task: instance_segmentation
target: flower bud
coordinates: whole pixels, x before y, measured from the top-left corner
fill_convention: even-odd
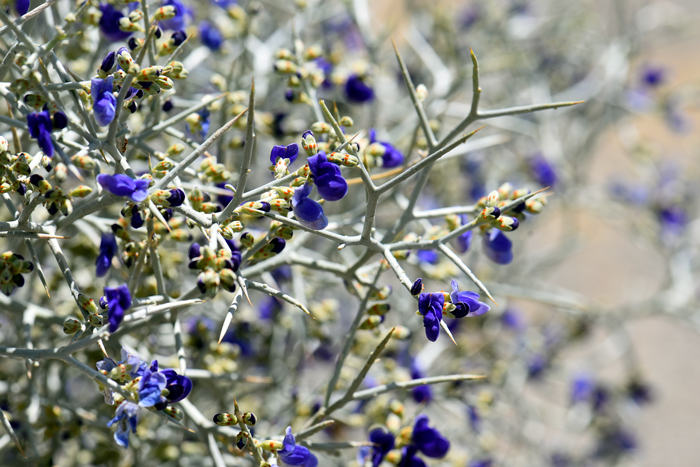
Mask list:
[[[92,314],[98,312],[98,308],[93,299],[81,293],[78,296],[78,301],[81,307],[87,312]]]
[[[418,278],[413,284],[411,287],[411,293],[413,296],[417,296],[424,291],[424,287],[422,278]]]
[[[390,306],[390,305],[386,303],[381,303],[383,304],[375,304],[368,309],[367,312],[369,315],[373,315],[382,316],[389,312],[391,307]]]
[[[184,414],[181,410],[176,407],[172,406],[169,406],[162,410],[165,414],[178,421],[180,421],[184,418]]]
[[[89,195],[93,191],[91,187],[82,185],[75,188],[69,192],[69,196],[73,198],[83,198]]]
[[[384,320],[384,316],[378,316],[370,316],[366,317],[360,325],[358,329],[365,330],[372,330],[377,328]]]
[[[93,314],[89,314],[88,319],[89,323],[95,327],[101,327],[103,324],[103,318],[100,314],[96,313],[91,313]]]
[[[416,88],[416,93],[417,97],[420,102],[424,102],[425,100],[428,96],[428,91],[427,87],[423,84],[421,82]]]
[[[290,50],[285,48],[282,48],[277,50],[274,54],[274,58],[278,60],[290,60],[294,59],[294,55]]]
[[[526,211],[532,214],[540,214],[546,204],[546,198],[535,198],[526,201],[525,204]]]
[[[303,133],[301,143],[308,156],[312,156],[318,153],[318,148],[313,132],[310,130],[308,130]]]
[[[411,330],[408,328],[404,326],[395,326],[394,331],[391,337],[398,340],[406,340],[410,338],[412,334]]]
[[[171,5],[167,5],[156,9],[153,18],[154,21],[160,21],[167,20],[171,19],[175,17],[177,12],[174,6]]]
[[[493,191],[487,196],[486,203],[486,207],[495,207],[500,199],[499,192],[497,191]]]
[[[336,152],[332,152],[332,153],[328,155],[328,160],[333,163],[347,167],[355,167],[359,164],[359,160],[354,156],[349,154],[345,154]]]
[[[261,448],[267,451],[271,452],[275,452],[283,449],[284,447],[283,443],[281,441],[275,440],[266,440],[261,443]]]
[[[519,222],[517,218],[506,216],[500,216],[496,221],[496,228],[503,231],[511,231],[516,230],[519,226]]]
[[[238,424],[238,419],[235,414],[223,413],[217,413],[213,418],[214,423],[220,426],[229,426]]]
[[[390,296],[392,291],[392,287],[390,285],[386,285],[381,288],[373,292],[370,298],[372,300],[385,300]]]
[[[249,426],[254,426],[257,422],[257,417],[251,412],[247,412],[243,414],[241,418],[244,423]]]
[[[276,72],[284,74],[291,74],[296,73],[298,68],[296,64],[290,60],[277,60],[274,65],[274,68]]]
[[[77,318],[69,317],[64,320],[63,326],[63,333],[70,335],[74,334],[80,330],[83,326],[81,322]]]
[[[354,124],[354,122],[352,118],[348,116],[344,116],[338,121],[339,125],[347,127],[352,127]]]
[[[484,209],[483,209],[479,216],[480,216],[481,219],[486,220],[490,220],[497,219],[500,215],[500,209],[496,207],[488,207]]]
[[[243,450],[246,446],[248,444],[248,440],[249,440],[248,436],[244,431],[240,431],[236,437],[236,445],[238,449]]]
[[[243,232],[245,233],[242,233],[240,238],[240,242],[243,248],[250,248],[254,245],[255,241],[254,237],[251,233],[247,232]]]
[[[328,124],[324,122],[316,122],[311,125],[311,131],[314,133],[319,133],[323,134],[332,132],[332,127]]]

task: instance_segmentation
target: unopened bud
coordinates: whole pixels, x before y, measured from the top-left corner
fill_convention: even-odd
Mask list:
[[[63,333],[70,335],[74,334],[82,328],[82,323],[78,319],[71,317],[67,317],[63,324]]]
[[[217,413],[213,418],[214,423],[220,426],[229,426],[238,424],[238,419],[235,414],[223,413]]]

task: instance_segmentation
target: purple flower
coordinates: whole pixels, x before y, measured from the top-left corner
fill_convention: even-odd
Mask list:
[[[110,51],[103,60],[100,66],[100,70],[101,70],[106,73],[109,73],[114,67],[116,60],[116,54],[114,51]]]
[[[101,174],[97,176],[97,181],[109,192],[117,196],[122,196],[128,198],[135,203],[140,203],[146,200],[148,196],[148,187],[151,180],[143,179],[132,179],[128,176],[123,174],[112,175],[106,174]]]
[[[277,312],[279,312],[282,308],[282,304],[276,297],[272,296],[268,296],[259,306],[259,315],[260,319],[265,320],[273,320]]]
[[[425,414],[421,414],[416,419],[414,425],[411,441],[416,448],[425,455],[431,458],[441,458],[445,456],[450,447],[449,441],[439,433],[437,429],[428,426],[429,420]]]
[[[376,141],[376,133],[374,129],[370,129],[369,132],[370,144],[377,143],[381,144],[385,148],[385,152],[382,156],[382,168],[391,168],[399,166],[404,163],[404,157],[401,152],[397,149],[391,144],[387,142],[381,141]]]
[[[166,377],[166,384],[165,388],[170,392],[166,397],[170,405],[181,401],[187,397],[190,393],[193,385],[191,380],[187,377],[182,375],[178,375],[173,369],[166,369],[158,372]]]
[[[593,395],[594,389],[594,383],[589,374],[580,374],[572,381],[571,390],[571,399],[573,403],[590,401]]]
[[[44,110],[40,112],[31,113],[27,115],[27,121],[29,132],[31,137],[37,140],[39,146],[46,156],[52,157],[54,153],[54,149],[51,137],[51,133],[53,129],[53,124],[48,110]]]
[[[111,75],[104,79],[96,78],[91,79],[91,94],[94,103],[93,108],[93,112],[96,122],[101,126],[107,126],[113,121],[116,109],[116,98],[113,93],[113,76]]]
[[[472,429],[475,433],[479,433],[481,430],[481,418],[475,406],[471,405],[467,405],[467,413],[470,425]]]
[[[537,154],[530,159],[530,167],[533,178],[541,185],[547,187],[553,187],[557,182],[557,176],[553,166],[540,154]]]
[[[378,467],[382,462],[390,450],[391,451],[395,445],[395,439],[394,435],[383,427],[379,427],[370,431],[369,436],[369,441],[375,444],[371,449],[371,455],[372,467]]]
[[[165,399],[161,394],[167,383],[167,377],[161,372],[157,371],[157,361],[154,360],[150,368],[148,368],[144,371],[139,384],[138,394],[139,396],[139,406],[147,408],[161,405]]]
[[[112,259],[117,252],[117,243],[114,234],[110,232],[106,232],[102,234],[101,242],[99,250],[100,250],[96,261],[96,277],[103,277],[108,271],[111,265]]]
[[[452,313],[455,318],[461,318],[465,316],[481,316],[490,310],[489,306],[482,302],[478,301],[480,297],[478,293],[467,291],[458,291],[458,283],[454,280],[451,281],[452,288],[452,292],[450,295],[452,302],[457,308]]]
[[[108,310],[109,332],[114,333],[118,328],[124,316],[124,312],[131,306],[131,296],[128,288],[126,284],[122,284],[121,286],[114,288],[105,287],[104,291],[106,300],[108,304]]]
[[[99,23],[100,28],[103,34],[109,41],[114,42],[122,41],[129,37],[133,33],[122,31],[119,27],[119,21],[124,15],[121,11],[115,8],[111,4],[103,3],[99,7],[102,14]]]
[[[115,413],[115,417],[106,425],[110,428],[113,424],[118,423],[118,428],[114,435],[114,439],[118,445],[128,449],[129,442],[129,428],[135,434],[140,410],[139,406],[131,402],[125,401],[120,404]]]
[[[325,152],[321,151],[315,155],[308,158],[307,160],[313,180],[319,192],[324,199],[328,201],[336,201],[341,199],[347,194],[348,188],[346,180],[342,177],[340,169],[338,166],[328,161]]]
[[[279,159],[289,159],[289,165],[291,165],[297,158],[299,151],[299,147],[297,143],[293,143],[287,146],[279,145],[274,146],[271,152],[270,156],[270,160],[273,165],[275,165]]]
[[[640,75],[640,79],[643,86],[650,88],[655,88],[660,86],[666,81],[667,73],[665,68],[661,66],[649,65],[645,65],[641,71]]]
[[[316,201],[309,198],[312,190],[312,185],[307,182],[304,186],[296,188],[292,200],[292,207],[296,218],[302,225],[310,229],[317,230],[323,230],[328,224],[328,220],[324,213],[322,205]]]
[[[444,300],[444,295],[440,293],[431,294],[427,293],[421,293],[419,297],[419,312],[423,317],[423,323],[425,328],[426,336],[430,341],[436,341],[440,331],[440,321],[442,320]]]
[[[500,230],[492,229],[484,238],[483,246],[486,256],[497,264],[506,265],[513,261],[512,242]]]
[[[345,94],[349,101],[356,103],[364,103],[372,100],[375,98],[373,89],[366,84],[361,77],[356,74],[352,74],[347,79],[345,87]]]
[[[217,51],[220,49],[224,39],[221,33],[218,29],[214,24],[207,21],[201,22],[199,27],[200,31],[200,36],[203,44],[213,51]]]
[[[295,438],[292,433],[291,427],[287,427],[283,443],[284,448],[276,452],[284,465],[306,467],[316,467],[318,464],[318,460],[315,455],[310,452],[307,448],[299,445],[296,445]]]
[[[439,257],[438,253],[434,250],[419,250],[416,255],[419,260],[423,262],[435,265],[439,262]]]
[[[15,5],[15,9],[19,16],[22,16],[26,14],[29,10],[30,4],[30,0],[15,0],[14,7]]]
[[[175,17],[167,20],[160,21],[159,23],[162,29],[179,30],[184,30],[186,27],[189,20],[192,16],[191,10],[178,0],[167,0],[163,2],[161,6],[173,6],[175,9]]]
[[[432,390],[430,385],[422,385],[412,388],[412,394],[413,398],[416,403],[423,403],[428,404],[432,399]],[[411,379],[420,379],[426,376],[422,373],[416,364],[415,359],[411,365]]]
[[[473,236],[473,231],[469,230],[456,238],[455,243],[456,248],[460,254],[466,253],[470,248]]]

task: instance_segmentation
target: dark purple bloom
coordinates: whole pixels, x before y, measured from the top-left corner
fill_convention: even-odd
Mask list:
[[[312,185],[307,182],[304,186],[296,188],[292,200],[292,207],[296,218],[302,225],[310,229],[317,230],[323,230],[328,224],[328,220],[324,213],[322,205],[316,201],[309,198],[312,190]]]
[[[160,21],[160,28],[174,30],[184,30],[186,27],[189,20],[192,16],[192,13],[190,9],[184,5],[184,3],[178,0],[165,0],[161,6],[173,6],[175,9],[175,17],[167,20]]]
[[[420,294],[422,292],[423,288],[423,282],[422,278],[418,278],[412,285],[411,288],[411,294],[415,296]]]
[[[648,403],[652,400],[652,394],[651,389],[648,384],[646,384],[638,380],[633,380],[627,385],[626,390],[627,396],[634,402],[638,405],[642,405]]]
[[[444,300],[444,295],[440,293],[431,294],[427,293],[421,293],[419,297],[419,312],[423,317],[423,322],[427,338],[431,341],[436,341],[440,331],[440,321],[442,320]]]
[[[533,178],[541,185],[547,187],[553,187],[557,182],[557,176],[554,167],[540,154],[536,154],[530,161],[530,167]]]
[[[103,72],[108,73],[113,69],[116,61],[116,54],[114,51],[110,51],[103,60],[101,64],[100,68]]]
[[[412,388],[412,394],[413,398],[416,403],[423,403],[428,404],[432,399],[432,390],[430,385],[422,385]],[[411,365],[411,379],[419,379],[425,377],[422,371],[417,366],[414,360]]]
[[[15,5],[15,9],[19,16],[22,16],[26,14],[29,10],[30,4],[30,0],[15,0],[14,7]]]
[[[640,76],[641,82],[643,86],[651,88],[655,88],[663,84],[666,80],[667,73],[665,68],[661,66],[647,65],[643,67]]]
[[[131,295],[126,284],[121,285],[121,286],[114,288],[105,287],[104,291],[106,300],[108,304],[108,310],[109,332],[114,333],[118,328],[124,316],[124,312],[131,306]]]
[[[366,84],[361,77],[355,74],[351,74],[347,79],[345,87],[345,94],[349,101],[356,103],[364,103],[374,99],[374,90]]]
[[[503,325],[510,329],[518,331],[522,331],[525,327],[525,322],[521,312],[515,309],[507,308],[501,316],[501,321]]]
[[[169,99],[165,101],[162,106],[162,110],[167,113],[168,112],[169,112],[173,109],[174,105],[171,99]]]
[[[111,4],[103,3],[98,7],[102,13],[99,23],[100,28],[103,34],[109,41],[114,42],[122,41],[129,37],[133,33],[122,31],[119,27],[119,21],[124,15],[121,11],[115,8]]]
[[[96,122],[101,126],[106,126],[110,124],[114,118],[116,109],[116,98],[113,93],[113,76],[111,75],[104,79],[96,78],[91,79],[91,95],[93,99],[93,112]]]
[[[421,452],[425,455],[431,458],[441,458],[446,455],[450,447],[449,441],[439,433],[437,429],[428,426],[429,420],[425,414],[421,414],[416,418],[411,439],[412,444]]]
[[[135,434],[138,420],[138,416],[140,411],[139,406],[131,402],[125,401],[120,404],[115,413],[115,417],[106,425],[110,428],[113,424],[118,423],[118,428],[114,435],[114,439],[118,445],[128,449],[129,442],[129,428]]]
[[[394,435],[383,427],[379,427],[370,431],[369,436],[369,441],[375,444],[371,449],[371,453],[372,467],[378,467],[382,462],[390,450],[391,451],[395,445],[395,439]]]
[[[289,466],[312,467],[316,467],[318,464],[318,460],[315,455],[310,452],[307,448],[296,444],[295,439],[292,433],[291,427],[288,427],[283,442],[283,449],[276,451],[280,459],[284,464]]]
[[[213,51],[217,51],[220,49],[224,39],[220,31],[214,24],[207,21],[201,22],[199,27],[200,31],[200,36],[203,44]]]
[[[185,197],[185,192],[181,189],[177,188],[169,190],[171,196],[167,200],[168,204],[172,207],[176,207],[180,206],[184,203]]]
[[[480,316],[489,311],[490,307],[483,302],[477,301],[480,297],[478,293],[467,291],[458,291],[458,284],[454,279],[451,281],[452,291],[450,295],[452,302],[458,308],[452,312],[455,318],[460,318],[468,315],[471,316]]]
[[[513,261],[512,243],[506,236],[504,233],[496,229],[492,229],[484,238],[483,247],[484,245],[484,251],[487,257],[498,264],[505,265]]]
[[[157,361],[154,360],[155,366],[153,362],[150,368],[145,369],[139,383],[138,396],[139,394],[139,406],[144,407],[153,407],[162,404],[164,398],[161,394],[167,383],[167,377],[161,372],[157,371]]]
[[[117,243],[114,234],[110,232],[106,232],[102,234],[101,242],[99,250],[100,250],[96,262],[96,277],[103,277],[108,271],[111,265],[112,259],[117,252]]]
[[[324,72],[324,79],[321,85],[322,89],[328,89],[333,87],[333,82],[329,78],[333,70],[333,64],[327,60],[323,57],[319,57],[313,60],[317,67]]]
[[[185,31],[181,30],[176,30],[171,34],[171,38],[172,42],[175,47],[180,46],[187,38]]]
[[[340,169],[337,165],[328,161],[325,152],[321,151],[315,155],[308,158],[307,160],[312,177],[317,188],[322,197],[328,201],[336,201],[341,199],[347,194],[348,188],[346,180],[342,177]]]
[[[52,157],[54,153],[54,149],[51,137],[51,133],[53,129],[53,124],[48,110],[44,110],[40,112],[31,113],[27,115],[27,121],[29,132],[31,137],[37,140],[39,146],[46,156]]]
[[[165,388],[170,392],[166,397],[170,405],[181,401],[187,397],[190,393],[193,385],[191,380],[187,377],[182,375],[178,375],[173,369],[166,369],[158,372],[166,377],[166,384]]]
[[[285,246],[286,246],[286,242],[284,239],[280,238],[273,238],[268,244],[273,246],[271,252],[277,254],[284,250]]]
[[[380,144],[384,147],[385,151],[382,157],[382,168],[391,168],[399,166],[404,163],[404,157],[401,152],[397,149],[391,144],[387,142],[381,141],[376,141],[376,133],[374,129],[370,129],[369,132],[370,144],[375,143],[375,142]]]
[[[145,201],[148,196],[148,187],[151,181],[144,179],[132,179],[126,175],[122,174],[113,175],[105,174],[101,174],[97,176],[97,181],[109,192],[117,196],[121,196],[129,198],[132,202],[139,203]]]
[[[419,250],[416,255],[419,260],[431,264],[437,264],[439,260],[439,254],[434,250]]]
[[[188,251],[188,256],[190,260],[195,259],[201,256],[201,248],[199,244],[197,243],[193,243],[190,247]]]
[[[67,127],[68,121],[67,117],[65,113],[61,111],[58,111],[54,113],[52,117],[52,121],[54,129],[63,129]]]
[[[299,144],[293,143],[287,146],[278,145],[274,146],[271,152],[270,156],[270,160],[273,165],[276,164],[278,159],[289,159],[289,165],[291,165],[297,158],[299,151]]]
[[[473,232],[470,230],[458,236],[455,240],[455,245],[459,253],[466,253],[470,248],[473,236]]]

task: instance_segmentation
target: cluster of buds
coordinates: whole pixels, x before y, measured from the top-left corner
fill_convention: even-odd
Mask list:
[[[214,183],[223,183],[228,181],[232,175],[230,171],[226,170],[224,164],[217,163],[215,157],[206,157],[201,163],[199,167],[199,173],[203,173],[205,179],[202,181],[210,181]],[[200,121],[202,117],[197,113],[193,113],[188,116],[186,120],[189,125],[193,133],[197,133],[197,125],[202,126]]]
[[[260,201],[270,205],[270,210],[278,212],[285,216],[292,208],[292,200],[294,193],[294,189],[291,187],[274,187],[269,191],[264,193],[261,197]]]
[[[505,183],[497,190],[492,192],[487,196],[480,199],[476,206],[481,209],[479,216],[480,219],[488,221],[490,225],[503,231],[511,231],[517,229],[521,221],[525,220],[525,213],[535,214],[539,214],[546,204],[546,197],[542,195],[529,199],[519,204],[509,211],[514,217],[502,216],[501,211],[504,207],[510,204],[515,200],[524,196],[531,192],[527,189],[514,189],[510,183]]]
[[[164,56],[172,54],[177,48],[185,42],[187,38],[184,31],[174,31],[169,39],[160,44],[159,49],[158,56]]]
[[[257,418],[253,412],[247,412],[243,413],[239,412],[237,404],[235,404],[235,411],[233,414],[229,413],[219,413],[213,416],[213,422],[220,426],[228,426],[237,425],[241,423],[251,427],[257,423]],[[251,438],[247,432],[242,431],[238,433],[236,440],[236,446],[242,451],[247,445]],[[277,441],[278,445],[277,444],[279,450],[283,447],[281,442]]]
[[[83,310],[88,314],[87,322],[95,327],[99,327],[103,325],[104,317],[100,314],[100,310],[93,299],[81,293],[78,296],[78,302]],[[64,322],[64,331],[65,333],[66,327]]]
[[[197,186],[190,191],[188,198],[192,207],[195,211],[202,212],[208,214],[222,211],[222,206],[218,204],[211,201],[211,197],[208,192],[202,192]]]
[[[216,252],[208,246],[201,247],[195,242],[190,248],[188,254],[190,260],[189,267],[191,269],[200,271],[197,280],[197,285],[201,293],[207,295],[212,298],[216,296],[220,287],[230,292],[234,292],[236,288],[236,283],[237,277],[235,273],[238,269],[241,259],[240,252],[232,248],[230,252],[222,248]],[[236,247],[232,242],[228,242],[229,246]]]
[[[41,176],[37,174],[32,174],[29,179],[31,184],[42,196],[41,202],[46,208],[49,214],[53,215],[57,214],[60,210],[63,215],[67,216],[71,214],[73,209],[71,201],[75,198],[83,198],[87,196],[92,192],[92,188],[85,186],[79,186],[66,193],[57,186],[52,187],[50,183]]]
[[[4,294],[8,296],[13,292],[16,287],[22,287],[25,282],[23,274],[33,271],[34,267],[33,263],[24,259],[21,255],[9,251],[0,254],[0,289]]]
[[[186,148],[181,143],[176,143],[169,146],[165,152],[156,151],[154,154],[156,158],[163,162],[170,158],[174,158],[182,154]],[[163,178],[167,173],[174,165],[172,161],[167,161],[167,164],[163,166],[159,166],[158,164],[152,169],[152,173],[155,178]]]
[[[325,74],[322,68],[318,66],[316,60],[323,56],[323,51],[321,45],[314,45],[303,50],[300,56],[298,56],[288,49],[284,48],[277,50],[274,55],[275,60],[274,69],[278,74],[286,77],[288,89],[285,94],[286,99],[290,102],[295,103],[306,103],[310,102],[308,94],[303,90],[304,82],[308,82],[312,87],[316,88],[320,86],[326,78]],[[299,43],[298,46],[303,49],[303,44]]]
[[[119,19],[119,29],[124,32],[143,32],[144,30],[140,23],[143,17],[143,12],[139,8],[130,12],[128,16],[124,16]]]

